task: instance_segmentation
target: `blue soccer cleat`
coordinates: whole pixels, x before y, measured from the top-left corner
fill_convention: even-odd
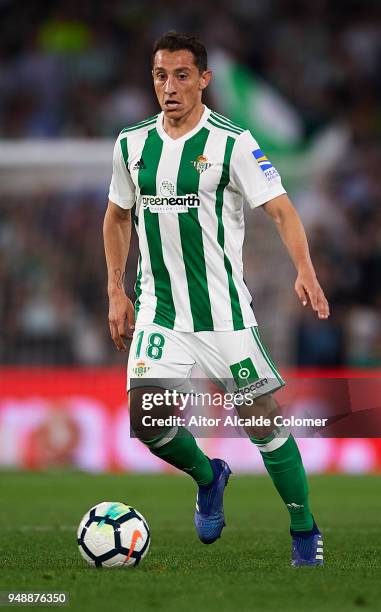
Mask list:
[[[214,476],[212,483],[206,486],[199,486],[196,503],[196,509],[194,517],[195,526],[200,540],[206,544],[210,544],[220,537],[222,530],[225,525],[223,505],[223,496],[231,471],[227,463],[219,458],[210,460]]]
[[[314,520],[312,532],[306,532],[290,531],[292,538],[292,555],[291,564],[293,567],[304,566],[320,566],[324,564],[323,551],[323,537]]]

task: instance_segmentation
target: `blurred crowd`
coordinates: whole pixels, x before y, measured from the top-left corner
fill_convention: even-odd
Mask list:
[[[176,0],[117,0],[113,2],[40,0],[29,3],[6,0],[0,1],[0,139],[79,137],[83,138],[114,137],[122,127],[157,112],[150,81],[149,64],[153,40],[168,29],[196,32],[210,49],[222,47],[275,87],[295,106],[303,121],[306,142],[327,125],[337,125],[349,135],[345,152],[326,173],[291,193],[306,226],[317,271],[331,303],[332,317],[322,324],[308,312],[294,316],[295,346],[292,361],[302,365],[324,365],[381,366],[381,112],[381,4],[375,1],[279,0],[194,1],[179,8]],[[3,338],[0,348],[0,360],[4,363],[71,363],[98,364],[121,360],[108,338],[105,287],[105,266],[100,236],[106,193],[37,190],[26,198],[10,193],[0,199],[0,320]],[[133,278],[137,247],[134,242],[127,277]]]
[[[334,118],[349,117],[358,133],[372,134],[379,119],[380,85],[380,34],[381,4],[375,0],[255,0],[216,0],[212,2],[197,0],[179,6],[177,0],[115,0],[111,2],[91,0],[37,0],[27,3],[16,0],[1,0],[0,5],[0,137],[12,138],[77,136],[88,137],[113,136],[123,125],[135,122],[156,111],[150,80],[149,65],[153,41],[169,28],[196,33],[206,42],[210,52],[217,47],[224,48],[283,93],[302,115],[307,135]]]
[[[349,365],[363,367],[381,366],[381,146],[369,140],[361,145],[354,140],[343,157],[327,176],[319,177],[305,189],[296,194],[294,200],[306,227],[313,259],[317,274],[330,302],[331,316],[328,322],[320,322],[309,312],[305,312],[298,323],[298,341],[297,362],[302,365]]]
[[[94,365],[110,362],[116,355],[108,335],[106,291],[106,272],[102,242],[102,224],[105,207],[106,193],[51,192],[44,189],[26,197],[11,194],[3,198],[0,208],[0,317],[2,329],[2,342],[0,346],[0,359],[3,363],[34,364],[63,364],[80,363]],[[132,250],[129,279],[133,277],[132,268],[134,255]]]

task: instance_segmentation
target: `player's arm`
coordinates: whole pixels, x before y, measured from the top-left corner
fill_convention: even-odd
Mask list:
[[[134,308],[130,299],[126,296],[124,286],[125,268],[130,246],[131,232],[131,212],[135,199],[135,187],[128,169],[128,161],[122,153],[121,137],[117,138],[113,154],[113,172],[110,186],[108,206],[105,214],[103,232],[105,253],[107,266],[108,280],[107,284],[109,301],[109,325],[112,338],[118,350],[126,351],[127,347],[123,339],[130,336],[134,326]],[[126,330],[126,320],[128,324],[128,330]]]
[[[252,209],[264,205],[266,211],[274,220],[284,243],[297,269],[297,278],[295,284],[295,289],[303,305],[309,302],[320,318],[324,319],[329,316],[329,309],[327,301],[317,279],[310,257],[306,235],[300,219],[295,209],[286,194],[281,182],[280,176],[249,131],[245,130],[236,140],[231,157],[231,180],[233,185],[244,198]]]
[[[326,319],[329,315],[329,305],[322,289],[317,279],[315,271],[310,256],[306,234],[302,223],[298,214],[290,200],[286,194],[282,194],[264,204],[264,208],[267,214],[272,218],[275,223],[280,235],[295,266],[297,271],[297,276],[295,284],[295,290],[304,307],[309,302],[320,319]]]
[[[129,250],[131,235],[131,210],[122,208],[109,200],[104,220],[103,230],[104,244],[108,278],[107,285],[109,301],[109,324],[111,336],[118,350],[126,351],[127,348],[123,339],[130,335],[126,329],[126,319],[128,326],[128,331],[132,331],[134,327],[134,308],[132,302],[127,296],[124,288],[125,268]]]

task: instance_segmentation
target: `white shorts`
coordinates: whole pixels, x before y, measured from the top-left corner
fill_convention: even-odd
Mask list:
[[[253,391],[257,398],[282,387],[285,383],[264,346],[260,337],[257,326],[235,331],[219,331],[179,332],[154,324],[146,324],[136,328],[134,332],[129,355],[127,377],[127,390],[137,387],[154,386],[188,392],[192,390],[192,370],[196,365],[212,380],[229,392],[239,391],[246,393]]]

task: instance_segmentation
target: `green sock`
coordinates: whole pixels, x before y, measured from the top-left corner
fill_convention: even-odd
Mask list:
[[[207,485],[214,479],[213,471],[208,458],[198,446],[194,437],[190,432],[183,427],[171,429],[155,439],[148,441],[143,441],[154,455],[161,458],[168,463],[189,474],[196,482],[199,486],[203,485]]]
[[[308,531],[312,529],[313,525],[313,518],[310,510],[308,496],[308,487],[307,480],[300,453],[295,440],[290,434],[283,444],[274,450],[265,451],[266,444],[274,440],[274,435],[265,440],[251,439],[257,446],[260,450],[266,468],[273,481],[276,488],[287,507],[291,520],[291,529],[297,531]]]

